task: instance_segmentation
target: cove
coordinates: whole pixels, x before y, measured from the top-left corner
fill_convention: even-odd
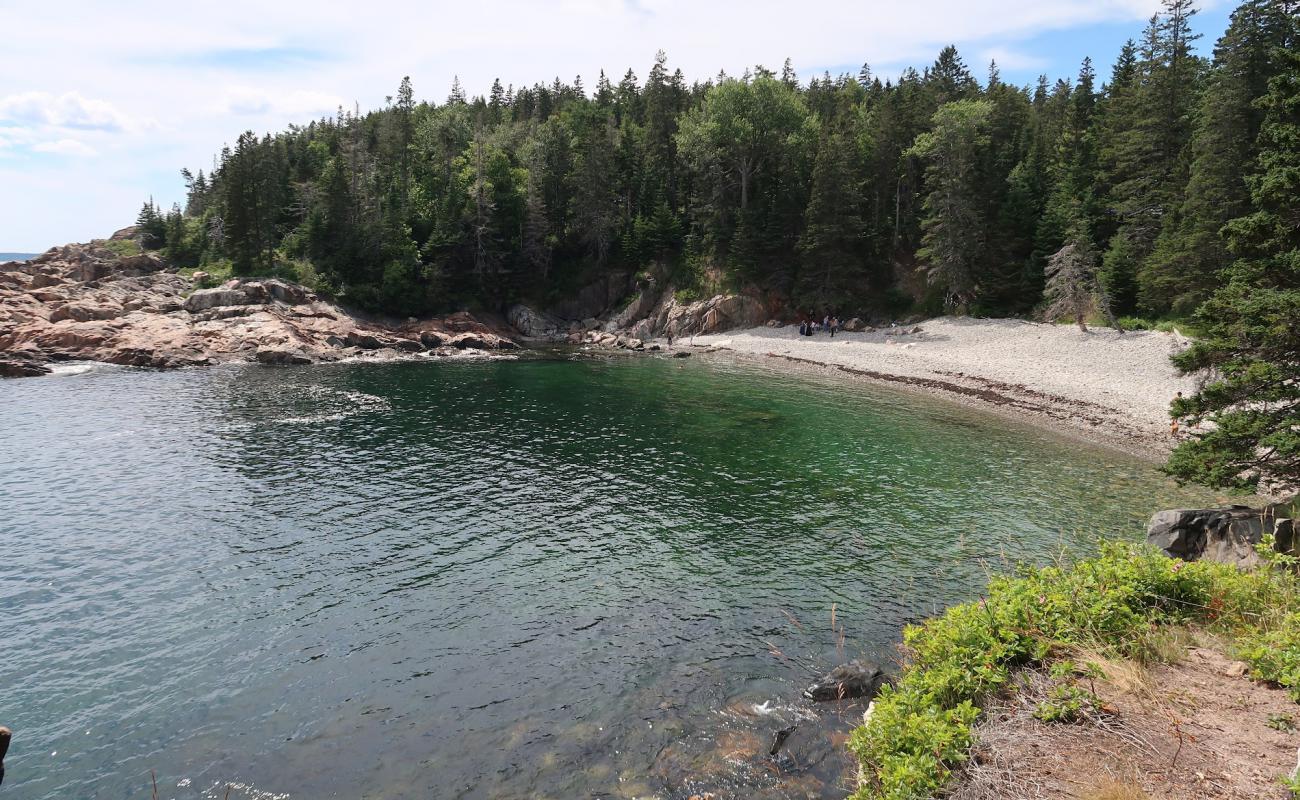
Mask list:
[[[841,796],[851,790],[852,764],[840,744],[863,710],[851,703],[811,705],[798,697],[817,671],[856,656],[890,659],[902,626],[981,592],[990,571],[1090,550],[1096,535],[1137,536],[1153,509],[1208,502],[1206,493],[1175,487],[1146,463],[925,397],[700,359],[598,358],[560,352],[547,357],[448,363],[345,364],[299,368],[227,367],[166,373],[101,367],[55,377],[0,382],[0,648],[0,722],[15,730],[2,792],[23,798],[148,796],[152,769],[164,797],[302,797],[684,797],[703,790],[754,797]],[[774,730],[797,723],[783,762],[765,758]]]

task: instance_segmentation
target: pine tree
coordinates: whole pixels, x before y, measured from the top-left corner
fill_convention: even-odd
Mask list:
[[[812,175],[812,188],[805,216],[805,228],[798,244],[802,263],[797,304],[803,308],[836,309],[854,297],[865,294],[865,272],[862,253],[864,241],[864,225],[860,214],[862,173],[854,142],[840,131],[823,136]]]
[[[988,143],[986,127],[993,106],[987,101],[968,100],[945,104],[934,114],[933,130],[919,135],[909,154],[928,162],[925,174],[927,192],[923,205],[924,210],[922,247],[916,255],[927,265],[930,282],[943,290],[945,307],[963,311],[976,296],[979,281],[978,266],[985,242],[985,223],[976,171],[981,149]]]
[[[1260,130],[1255,168],[1248,179],[1253,211],[1226,226],[1229,249],[1236,258],[1227,272],[1228,282],[1197,312],[1205,334],[1174,360],[1185,373],[1208,370],[1213,377],[1198,393],[1173,404],[1172,413],[1196,423],[1207,419],[1212,425],[1177,446],[1166,469],[1178,478],[1222,486],[1254,486],[1264,474],[1293,485],[1300,477],[1300,146],[1300,38],[1293,30],[1276,52],[1278,70],[1260,104],[1266,115]]]
[[[447,100],[447,105],[463,105],[467,103],[467,99],[466,94],[457,75],[454,75],[453,82]]]
[[[165,220],[158,210],[151,197],[143,206],[136,220],[141,245],[144,249],[153,250],[162,248],[166,243],[167,228]]]
[[[1250,201],[1246,181],[1256,155],[1255,144],[1263,117],[1257,103],[1277,69],[1276,51],[1283,45],[1288,27],[1293,25],[1300,3],[1274,0],[1248,0],[1233,13],[1228,30],[1216,45],[1214,63],[1198,108],[1196,128],[1192,138],[1190,175],[1178,213],[1169,215],[1146,275],[1150,294],[1161,296],[1176,312],[1185,313],[1203,301],[1218,283],[1218,275],[1231,258],[1219,231],[1230,220],[1246,213]]]

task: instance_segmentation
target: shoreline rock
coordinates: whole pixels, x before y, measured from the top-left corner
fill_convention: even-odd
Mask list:
[[[1207,509],[1179,509],[1159,511],[1150,518],[1147,530],[1147,542],[1161,549],[1168,556],[1186,561],[1204,560],[1235,565],[1242,568],[1253,568],[1265,562],[1255,548],[1267,534],[1274,536],[1273,551],[1288,555],[1298,555],[1293,508],[1290,503],[1278,503],[1258,509],[1242,505]]]
[[[29,261],[0,264],[0,377],[24,377],[48,374],[51,361],[80,360],[165,368],[236,362],[295,364],[335,361],[364,354],[382,357],[427,352],[444,355],[466,349],[504,351],[518,346],[505,326],[461,312],[442,318],[412,319],[400,324],[362,319],[321,298],[303,286],[273,278],[238,278],[214,288],[198,288],[197,280],[170,271],[166,263],[152,253],[122,257],[97,243],[58,246]]]

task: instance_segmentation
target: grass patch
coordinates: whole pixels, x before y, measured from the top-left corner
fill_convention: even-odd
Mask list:
[[[1250,665],[1252,676],[1287,687],[1300,700],[1300,614],[1287,613],[1300,596],[1293,558],[1272,555],[1270,541],[1259,548],[1271,558],[1269,567],[1250,572],[1210,562],[1187,563],[1170,559],[1153,548],[1123,543],[1104,543],[1099,556],[1070,565],[1021,570],[1017,575],[991,579],[986,599],[953,607],[940,617],[903,631],[907,661],[896,685],[883,688],[866,722],[852,734],[850,746],[861,762],[862,782],[854,800],[921,800],[942,792],[954,770],[966,760],[981,705],[1006,685],[1015,669],[1077,661],[1091,671],[1131,662],[1140,665],[1177,659],[1192,637],[1186,626],[1197,626],[1239,642],[1238,655]],[[1082,710],[1088,698],[1064,690],[1043,713],[1063,721]],[[1135,670],[1128,679],[1138,689],[1145,678]]]
[[[96,245],[111,252],[119,258],[140,255],[143,251],[141,247],[136,241],[127,239],[110,239],[97,242]]]

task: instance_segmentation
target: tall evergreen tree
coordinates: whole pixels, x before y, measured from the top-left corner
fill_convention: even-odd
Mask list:
[[[946,104],[934,114],[933,130],[919,135],[909,153],[928,162],[925,177],[927,192],[923,206],[925,214],[922,224],[924,235],[918,256],[926,266],[931,283],[942,289],[945,307],[964,311],[976,296],[980,277],[978,269],[985,242],[985,220],[981,212],[983,206],[976,174],[981,149],[989,142],[986,127],[993,106],[987,101],[965,100]]]
[[[862,296],[866,279],[863,259],[864,227],[860,212],[862,171],[855,141],[842,132],[834,131],[822,137],[812,175],[812,187],[807,207],[804,231],[798,244],[802,261],[796,303],[803,308],[836,310],[856,296]]]
[[[1172,413],[1196,423],[1206,419],[1212,424],[1178,446],[1167,467],[1174,476],[1218,486],[1254,486],[1262,475],[1276,476],[1293,485],[1300,477],[1300,145],[1300,39],[1293,32],[1276,52],[1278,70],[1260,104],[1265,114],[1259,137],[1255,169],[1247,180],[1254,211],[1229,223],[1226,229],[1229,247],[1235,259],[1227,273],[1228,284],[1215,292],[1198,313],[1206,335],[1174,359],[1186,373],[1207,370],[1215,377],[1193,396],[1174,403]]]

